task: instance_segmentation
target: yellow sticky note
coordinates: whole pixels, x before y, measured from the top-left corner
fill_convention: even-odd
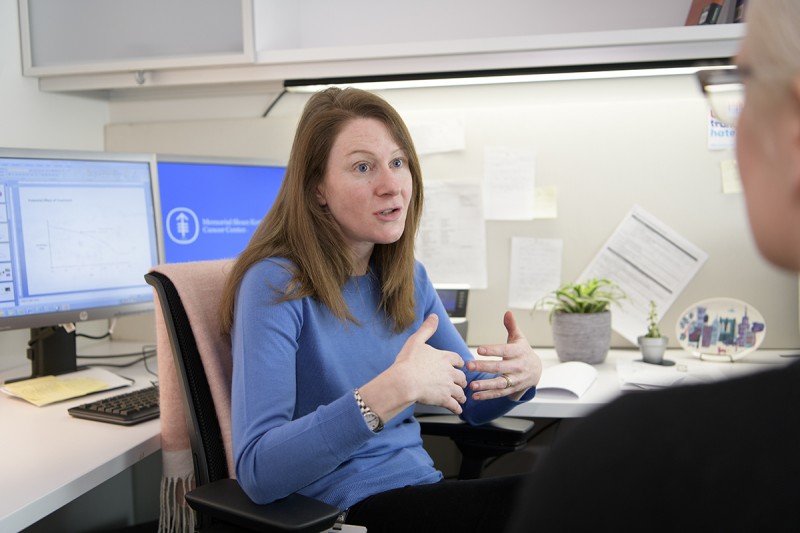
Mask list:
[[[101,380],[94,378],[61,379],[55,376],[45,376],[17,382],[4,384],[4,389],[8,392],[25,400],[37,406],[41,406],[60,401],[108,389],[108,384]]]
[[[557,218],[557,188],[554,186],[540,186],[535,188],[534,211],[536,219]]]
[[[742,192],[742,188],[737,161],[734,159],[720,161],[722,184],[722,190],[724,194],[734,194]]]

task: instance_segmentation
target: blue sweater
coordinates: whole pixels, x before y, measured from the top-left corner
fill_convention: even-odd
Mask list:
[[[394,334],[379,309],[380,289],[377,279],[371,275],[350,278],[343,290],[344,297],[358,324],[338,320],[325,306],[310,297],[276,303],[276,298],[291,278],[281,259],[266,259],[252,266],[244,277],[238,291],[232,335],[233,367],[232,396],[232,436],[236,475],[245,492],[257,503],[266,503],[298,492],[344,509],[376,493],[403,486],[436,482],[443,477],[423,448],[419,425],[413,415],[413,405],[386,422],[382,432],[374,433],[366,426],[352,392],[390,367],[408,337],[418,329],[425,317],[434,312],[441,318],[437,332],[427,341],[431,346],[460,353],[466,362],[474,357],[449,319],[421,263],[416,263],[415,278],[417,320],[402,334]],[[462,419],[474,424],[484,423],[509,411],[517,402],[506,399],[473,402],[468,393]],[[536,394],[532,388],[520,401],[526,401]],[[478,378],[479,374],[467,372],[468,381]]]

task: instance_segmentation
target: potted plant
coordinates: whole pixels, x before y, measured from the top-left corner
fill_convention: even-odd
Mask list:
[[[593,278],[587,280],[564,284],[538,301],[534,309],[550,308],[549,320],[552,326],[554,348],[560,361],[582,361],[592,364],[602,363],[606,357],[610,346],[611,330],[611,315],[610,306],[625,298],[625,294],[617,284],[605,278]]]
[[[638,337],[637,339],[643,361],[649,363],[662,365],[668,362],[664,360],[664,354],[667,348],[668,341],[668,337],[662,335],[658,326],[658,315],[655,301],[650,300],[650,309],[648,317],[648,326],[646,334]]]

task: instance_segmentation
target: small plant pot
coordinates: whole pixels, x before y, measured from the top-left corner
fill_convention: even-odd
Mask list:
[[[598,364],[604,361],[609,350],[611,335],[611,314],[608,310],[601,313],[555,313],[552,317],[552,327],[554,347],[560,361],[581,361],[591,364]]]
[[[637,338],[643,361],[648,363],[660,365],[664,363],[664,354],[667,348],[668,342],[668,337],[651,338],[643,336]]]

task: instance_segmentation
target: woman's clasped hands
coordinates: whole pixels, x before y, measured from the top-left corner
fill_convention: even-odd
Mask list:
[[[415,401],[423,404],[443,407],[456,414],[462,413],[461,404],[466,402],[465,388],[468,384],[463,370],[464,362],[460,355],[455,352],[436,349],[426,343],[438,328],[439,320],[438,315],[430,314],[420,327],[406,342],[393,364],[406,375],[405,383],[412,388],[412,396]]]
[[[466,401],[467,380],[463,371],[465,364],[460,355],[454,352],[435,349],[426,343],[438,328],[439,318],[435,315],[429,315],[418,329],[406,342],[390,370],[403,388],[407,390],[406,401],[446,408],[454,414],[462,414],[462,406]],[[507,311],[504,316],[504,325],[508,333],[507,344],[485,345],[478,347],[478,355],[487,357],[470,361],[465,365],[468,371],[496,374],[500,376],[473,381],[469,386],[474,400],[486,400],[507,396],[516,401],[528,390],[538,384],[542,370],[541,361],[518,326],[512,312]]]

